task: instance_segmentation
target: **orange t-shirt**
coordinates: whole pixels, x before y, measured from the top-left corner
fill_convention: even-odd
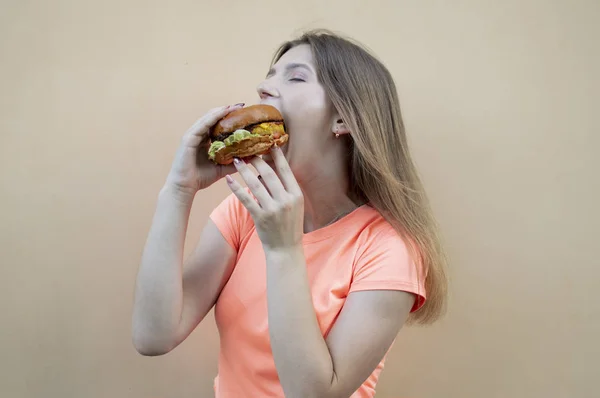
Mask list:
[[[231,194],[209,215],[226,240],[237,252],[237,262],[230,278],[222,290],[215,307],[215,318],[220,336],[220,350],[217,376],[214,385],[216,398],[265,397],[283,397],[284,393],[279,381],[271,350],[268,327],[266,281],[266,263],[263,249],[251,216],[235,195]],[[328,334],[341,310],[349,293],[362,290],[383,289],[393,289],[411,292],[418,296],[412,311],[422,307],[426,296],[424,286],[425,272],[412,261],[404,242],[388,222],[372,207],[364,205],[336,222],[327,226],[304,235],[303,244],[314,309],[324,337]],[[376,383],[383,368],[385,357],[374,371],[351,398],[374,397]]]

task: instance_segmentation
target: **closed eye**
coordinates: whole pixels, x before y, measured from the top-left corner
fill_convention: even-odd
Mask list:
[[[305,82],[305,80],[300,78],[292,78],[288,80],[292,81],[301,82]]]

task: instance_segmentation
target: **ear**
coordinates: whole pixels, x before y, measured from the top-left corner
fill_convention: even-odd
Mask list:
[[[350,132],[349,128],[347,126],[342,119],[338,116],[336,116],[333,121],[332,126],[332,133],[339,136],[349,134]]]

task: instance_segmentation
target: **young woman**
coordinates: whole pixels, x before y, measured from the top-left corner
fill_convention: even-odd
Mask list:
[[[363,48],[335,34],[312,31],[281,46],[264,81],[258,87],[260,102],[276,107],[284,116],[290,142],[266,156],[225,166],[214,166],[207,158],[205,146],[209,128],[219,119],[244,104],[216,108],[207,113],[186,132],[159,199],[138,274],[133,319],[133,343],[142,355],[163,355],[183,342],[215,304],[215,317],[220,335],[219,373],[215,381],[216,397],[372,397],[386,354],[404,323],[433,323],[443,312],[446,293],[445,258],[426,196],[410,156],[393,79],[387,69]],[[189,214],[195,194],[224,177],[232,193],[212,213],[194,253],[183,263],[183,250]],[[238,172],[249,188],[244,188],[228,175]]]

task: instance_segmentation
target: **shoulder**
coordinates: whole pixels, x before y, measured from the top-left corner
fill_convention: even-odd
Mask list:
[[[358,237],[359,244],[357,248],[356,260],[358,264],[368,261],[371,262],[375,261],[385,265],[397,267],[405,267],[418,262],[409,244],[409,239],[396,230],[389,221],[384,218],[377,210],[371,208],[369,212],[371,220],[360,233]]]
[[[375,209],[369,208],[365,215],[369,222],[365,224],[357,239],[358,243],[353,269],[353,276],[352,291],[363,290],[405,290],[420,296],[415,308],[420,307],[425,299],[425,285],[426,273],[415,246],[410,238],[404,236],[387,220]]]
[[[361,229],[357,236],[357,241],[359,245],[357,254],[360,256],[373,251],[382,251],[392,250],[396,253],[404,253],[407,257],[409,254],[409,246],[410,240],[404,236],[376,209],[370,206],[365,206],[364,210],[361,215]]]
[[[254,227],[254,223],[250,214],[237,197],[232,192],[220,202],[212,211],[209,216],[228,242],[237,250],[239,249],[243,239],[251,232]]]

